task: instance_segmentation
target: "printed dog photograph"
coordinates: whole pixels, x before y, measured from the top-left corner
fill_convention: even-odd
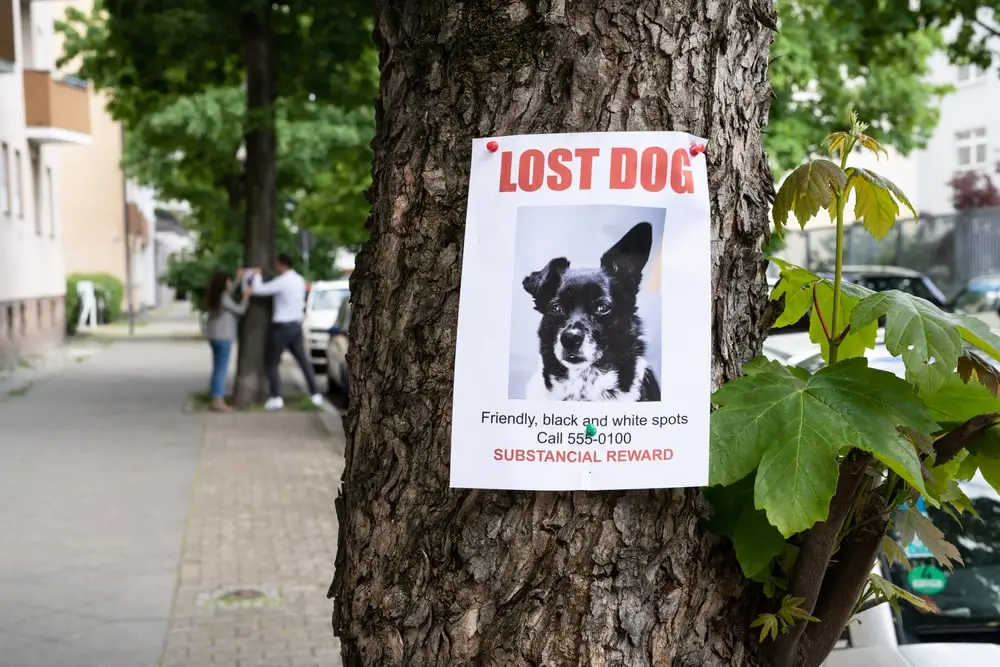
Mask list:
[[[596,205],[592,206],[539,206],[519,208],[516,224],[508,388],[508,398],[547,401],[643,402],[660,401],[662,296],[660,282],[665,208]]]

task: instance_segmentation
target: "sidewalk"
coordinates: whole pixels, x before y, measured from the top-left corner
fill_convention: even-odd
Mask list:
[[[200,468],[188,521],[176,599],[162,667],[221,666],[314,667],[340,665],[339,650],[332,635],[331,605],[325,596],[332,576],[337,540],[334,503],[344,459],[334,456],[330,439],[315,413],[255,414],[210,415],[207,420]]]
[[[184,414],[189,396],[205,387],[210,355],[205,342],[190,339],[198,324],[181,309],[136,330],[136,337],[97,344],[93,355],[57,368],[16,394],[0,394],[0,626],[0,667],[108,667],[294,665],[340,665],[330,625],[331,604],[326,599],[337,541],[334,504],[343,463],[341,444],[320,427],[317,413]]]

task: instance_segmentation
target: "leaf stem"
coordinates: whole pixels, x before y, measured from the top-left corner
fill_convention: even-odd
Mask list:
[[[818,318],[828,342],[832,342],[831,332],[826,323],[819,305],[817,297],[817,289],[821,281],[816,281],[813,285],[813,307],[815,310]]]
[[[838,317],[840,313],[841,289],[841,284],[843,272],[844,220],[844,210],[846,202],[846,188],[836,194],[836,232],[835,271],[833,289],[833,312],[831,316],[831,322],[830,331],[838,332]],[[841,169],[846,172],[848,158],[854,146],[853,136],[841,149]],[[842,339],[830,339],[829,354],[829,366],[837,362],[839,349]]]

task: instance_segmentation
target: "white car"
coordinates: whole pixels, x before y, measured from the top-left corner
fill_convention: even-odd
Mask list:
[[[311,284],[306,301],[306,309],[303,322],[303,330],[306,341],[306,346],[313,364],[322,367],[326,365],[326,353],[330,330],[334,324],[342,303],[349,295],[349,281],[319,281]]]
[[[912,569],[908,573],[900,564],[891,568],[882,556],[876,563],[873,571],[900,587],[915,592],[908,582],[914,576],[925,576],[928,568],[944,582],[941,589],[923,597],[936,607],[938,613],[920,612],[906,602],[900,602],[898,613],[887,603],[862,611],[848,625],[841,640],[821,667],[994,667],[1000,664],[1000,570],[1000,497],[978,472],[973,479],[960,485],[983,520],[963,518],[964,526],[941,510],[927,508],[926,513],[963,556],[964,564],[957,564],[952,572],[946,572],[927,554],[909,554]]]
[[[925,553],[908,554],[914,568],[930,566],[947,578],[947,585],[927,598],[940,609],[940,614],[924,614],[902,601],[898,614],[886,603],[860,613],[847,627],[841,640],[821,667],[858,667],[870,665],[880,667],[994,667],[1000,664],[1000,576],[1000,496],[979,473],[961,486],[983,520],[969,518],[961,525],[943,511],[927,508],[927,514],[950,542],[961,551],[965,563],[946,576]],[[814,372],[825,365],[819,348],[809,340],[808,333],[771,335],[765,342],[763,352],[767,358]],[[884,346],[883,331],[879,330],[874,349],[865,351],[870,367],[891,372],[901,377],[905,375],[905,367],[901,359],[890,354]],[[897,585],[908,589],[908,573],[898,566],[891,568],[883,558],[874,564],[874,571]]]

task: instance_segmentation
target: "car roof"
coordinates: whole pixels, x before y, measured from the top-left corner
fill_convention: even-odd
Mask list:
[[[902,267],[894,266],[866,265],[846,265],[842,268],[844,274],[883,276],[916,278],[925,276],[921,272]]]
[[[316,281],[311,283],[311,289],[315,291],[318,290],[349,290],[349,280],[338,280],[336,281]]]

